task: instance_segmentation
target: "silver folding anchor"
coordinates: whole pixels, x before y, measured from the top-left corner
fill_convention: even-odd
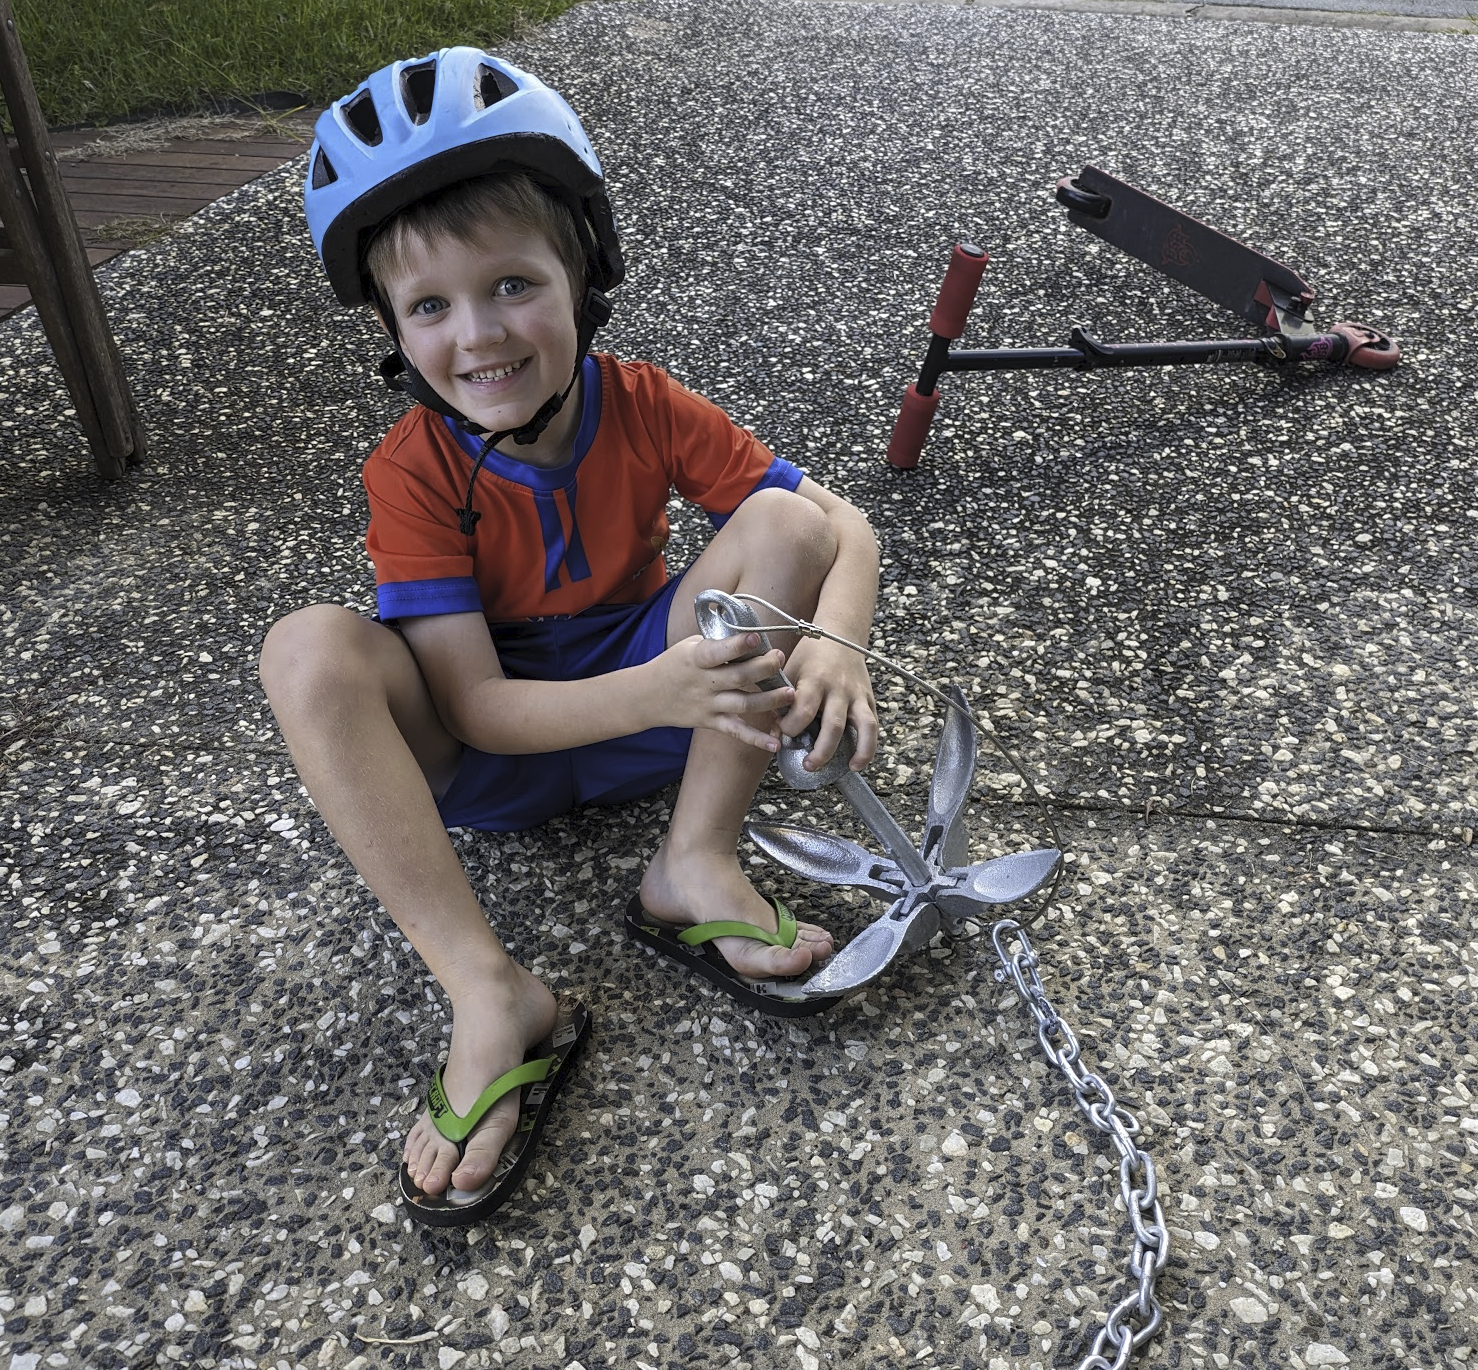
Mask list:
[[[812,730],[784,740],[777,762],[782,775],[793,788],[810,791],[833,783],[888,855],[882,858],[848,839],[794,825],[746,824],[745,832],[757,846],[792,871],[823,883],[859,888],[891,906],[793,991],[806,998],[852,994],[879,979],[901,955],[925,948],[941,930],[950,936],[967,936],[986,909],[1026,898],[1051,880],[1062,854],[1055,848],[1023,852],[967,865],[968,838],[962,818],[975,772],[978,737],[968,705],[957,685],[946,690],[950,702],[938,747],[923,838],[916,848],[861,775],[848,767],[856,746],[855,730],[848,728],[834,756],[816,772],[807,772],[801,762],[815,742]],[[762,643],[749,657],[770,650],[754,608],[722,591],[706,590],[695,598],[698,626],[704,637],[719,641],[741,633],[758,632]],[[760,684],[764,691],[792,683],[780,672]]]

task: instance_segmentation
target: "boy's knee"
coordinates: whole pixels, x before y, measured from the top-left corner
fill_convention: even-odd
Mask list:
[[[259,678],[270,700],[278,702],[294,689],[302,687],[327,670],[342,670],[348,659],[348,639],[360,616],[341,606],[320,604],[300,609],[276,621],[264,639],[258,662]]]
[[[796,554],[807,560],[814,559],[824,567],[829,567],[837,551],[836,534],[826,514],[819,506],[803,496],[783,489],[769,489],[752,494],[741,508],[753,507],[751,511],[766,540],[776,545],[779,552]]]

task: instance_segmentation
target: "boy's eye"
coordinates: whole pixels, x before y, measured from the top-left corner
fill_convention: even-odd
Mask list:
[[[501,279],[496,286],[496,293],[505,297],[515,297],[524,293],[529,289],[529,282],[524,278],[514,276]]]
[[[413,302],[408,311],[412,317],[432,317],[446,307],[444,301],[437,297],[429,297]]]

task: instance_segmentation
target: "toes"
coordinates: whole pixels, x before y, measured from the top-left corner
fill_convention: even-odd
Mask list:
[[[403,1156],[404,1163],[414,1179],[416,1173],[420,1156],[424,1148],[425,1142],[423,1134],[424,1118],[414,1125],[407,1138]]]
[[[461,1190],[475,1190],[490,1177],[512,1132],[517,1116],[511,1108],[498,1107],[490,1114],[468,1140],[461,1162],[452,1173],[452,1182]]]
[[[416,1128],[422,1132],[419,1138],[413,1133],[406,1150],[406,1165],[412,1179],[422,1192],[434,1195],[445,1191],[457,1159],[457,1147],[436,1134],[428,1119],[423,1118]]]
[[[771,962],[771,973],[786,976],[791,976],[803,973],[808,969],[813,959],[812,953],[798,941],[796,945],[789,949],[777,947],[767,948]]]
[[[721,939],[716,945],[732,967],[742,974],[758,977],[780,976],[789,977],[804,974],[813,964],[833,954],[829,935],[814,939],[798,936],[795,945],[790,948],[741,939]]]
[[[832,935],[828,930],[811,925],[803,924],[798,926],[796,948],[804,947],[813,960],[821,960],[833,954],[834,944]]]
[[[412,1177],[419,1185],[419,1176],[428,1169],[435,1158],[435,1152],[438,1136],[427,1115],[423,1113],[408,1135],[404,1152],[404,1161]]]
[[[427,1194],[440,1194],[448,1187],[457,1158],[456,1145],[443,1141],[434,1147],[428,1147],[422,1152],[421,1163],[425,1168],[422,1178],[416,1183]]]
[[[425,1114],[417,1123],[408,1137],[404,1157],[411,1178],[424,1194],[439,1195],[450,1186],[463,1190],[476,1190],[491,1176],[516,1122],[516,1111],[510,1107],[500,1107],[491,1111],[468,1140],[460,1160],[457,1146],[440,1135]]]
[[[434,1195],[442,1193],[449,1185],[453,1171],[458,1162],[458,1146],[439,1135],[428,1115],[423,1114],[408,1136],[403,1159],[411,1179],[423,1193]]]

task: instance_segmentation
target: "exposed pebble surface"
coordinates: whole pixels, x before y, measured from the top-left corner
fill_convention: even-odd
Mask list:
[[[1473,107],[1478,51],[1468,37],[971,8],[625,0],[582,6],[508,51],[571,99],[605,159],[632,267],[603,345],[662,363],[874,517],[886,561],[875,645],[932,681],[958,680],[1051,800],[1070,859],[1057,904],[1031,927],[1047,992],[1132,1113],[1157,1167],[1173,1253],[1159,1283],[1167,1324],[1142,1361],[1178,1367],[1467,1366],[1478,1312],[1472,831],[1478,819],[1475,433]],[[597,1029],[520,1196],[489,1226],[447,1235],[410,1227],[397,1203],[393,1168],[450,1030],[438,990],[335,847],[299,786],[255,682],[255,651],[274,618],[316,598],[372,607],[357,465],[397,410],[370,382],[376,335],[330,300],[301,223],[299,162],[246,188],[99,276],[146,415],[154,461],[111,488],[95,482],[34,317],[1,323],[0,884],[0,1370],[78,1367],[900,1367],[1012,1370],[1076,1361],[1121,1293],[1130,1238],[1114,1152],[1086,1123],[983,941],[941,944],[830,1016],[787,1023],[757,1017],[623,939],[618,916],[662,830],[672,794],[512,837],[457,837],[493,922],[517,957],[591,1005]],[[920,468],[902,475],[880,460],[951,242],[973,238],[993,253],[967,341],[1060,346],[1076,320],[1109,341],[1242,335],[1243,324],[1068,224],[1050,189],[1090,160],[1290,264],[1318,286],[1317,321],[1356,317],[1401,336],[1406,360],[1390,375],[1250,367],[952,377]],[[872,781],[907,825],[920,823],[938,719],[904,682],[877,675],[888,734]],[[973,858],[1044,843],[1045,829],[1003,762],[986,759],[976,782]],[[848,935],[875,909],[767,866],[757,878]],[[764,815],[858,832],[832,793],[796,796],[775,780],[759,796]],[[674,562],[693,554],[700,525],[681,516]]]

